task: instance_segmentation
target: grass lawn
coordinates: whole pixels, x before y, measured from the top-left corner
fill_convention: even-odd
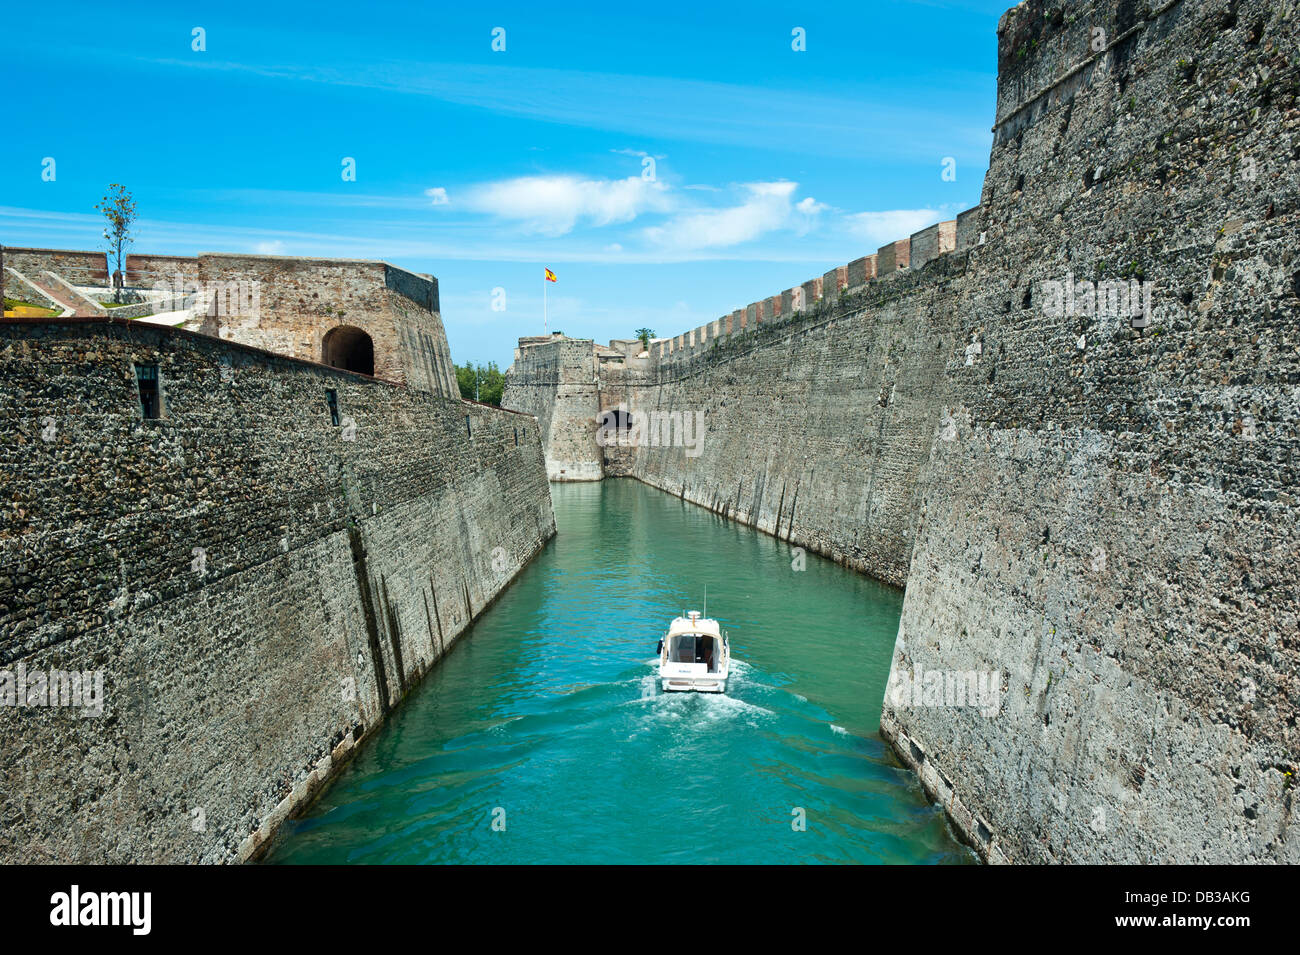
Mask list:
[[[3,317],[55,317],[60,314],[60,310],[52,309],[21,300],[4,297],[3,302]]]

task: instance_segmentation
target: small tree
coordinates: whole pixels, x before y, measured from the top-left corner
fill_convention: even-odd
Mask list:
[[[504,385],[504,376],[495,362],[489,362],[487,366],[477,365],[468,362],[463,366],[455,366],[460,393],[463,398],[497,406],[499,406],[503,395]]]
[[[120,302],[125,247],[134,241],[131,230],[136,217],[136,206],[132,196],[122,184],[113,183],[108,187],[108,192],[95,207],[104,214],[107,221],[103,235],[108,244],[108,251],[116,263],[114,278],[114,302]]]
[[[650,340],[657,334],[651,329],[642,327],[635,331],[635,335],[641,342],[644,350],[648,351]]]

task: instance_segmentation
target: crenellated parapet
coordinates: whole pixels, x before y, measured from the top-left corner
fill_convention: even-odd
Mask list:
[[[978,227],[980,210],[978,206],[960,213],[955,219],[938,222],[907,237],[887,244],[873,253],[832,269],[818,276],[675,336],[652,341],[649,356],[655,364],[682,362],[701,354],[720,341],[756,330],[761,327],[779,325],[811,311],[821,303],[833,304],[845,296],[861,293],[872,283],[887,281],[900,273],[919,271],[935,260],[950,253],[963,253],[973,246],[981,244],[982,236]]]

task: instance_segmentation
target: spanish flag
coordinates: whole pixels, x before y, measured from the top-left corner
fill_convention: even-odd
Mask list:
[[[557,282],[557,279],[554,273],[548,268],[544,268],[545,276],[545,281],[553,282]]]

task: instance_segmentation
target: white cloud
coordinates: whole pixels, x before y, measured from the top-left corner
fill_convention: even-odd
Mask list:
[[[590,225],[600,226],[631,221],[645,212],[667,210],[671,205],[666,184],[637,177],[615,180],[585,180],[575,176],[554,175],[522,177],[483,184],[470,189],[464,204],[470,209],[521,223],[528,231],[554,236],[569,233],[580,220]]]
[[[436,187],[425,190],[425,195],[431,198],[431,205],[444,205],[448,204],[449,200],[445,187]]]
[[[683,249],[695,249],[731,246],[750,241],[775,230],[792,229],[801,233],[808,230],[824,207],[810,197],[793,204],[792,199],[799,184],[789,181],[749,183],[744,185],[745,197],[738,205],[680,215],[663,226],[652,227],[645,230],[646,238],[659,245]]]
[[[942,219],[942,213],[932,209],[892,210],[856,213],[844,217],[850,233],[876,247],[904,238]]]
[[[256,254],[265,255],[282,255],[285,251],[285,245],[283,241],[277,240],[259,242],[255,244],[254,250]]]

